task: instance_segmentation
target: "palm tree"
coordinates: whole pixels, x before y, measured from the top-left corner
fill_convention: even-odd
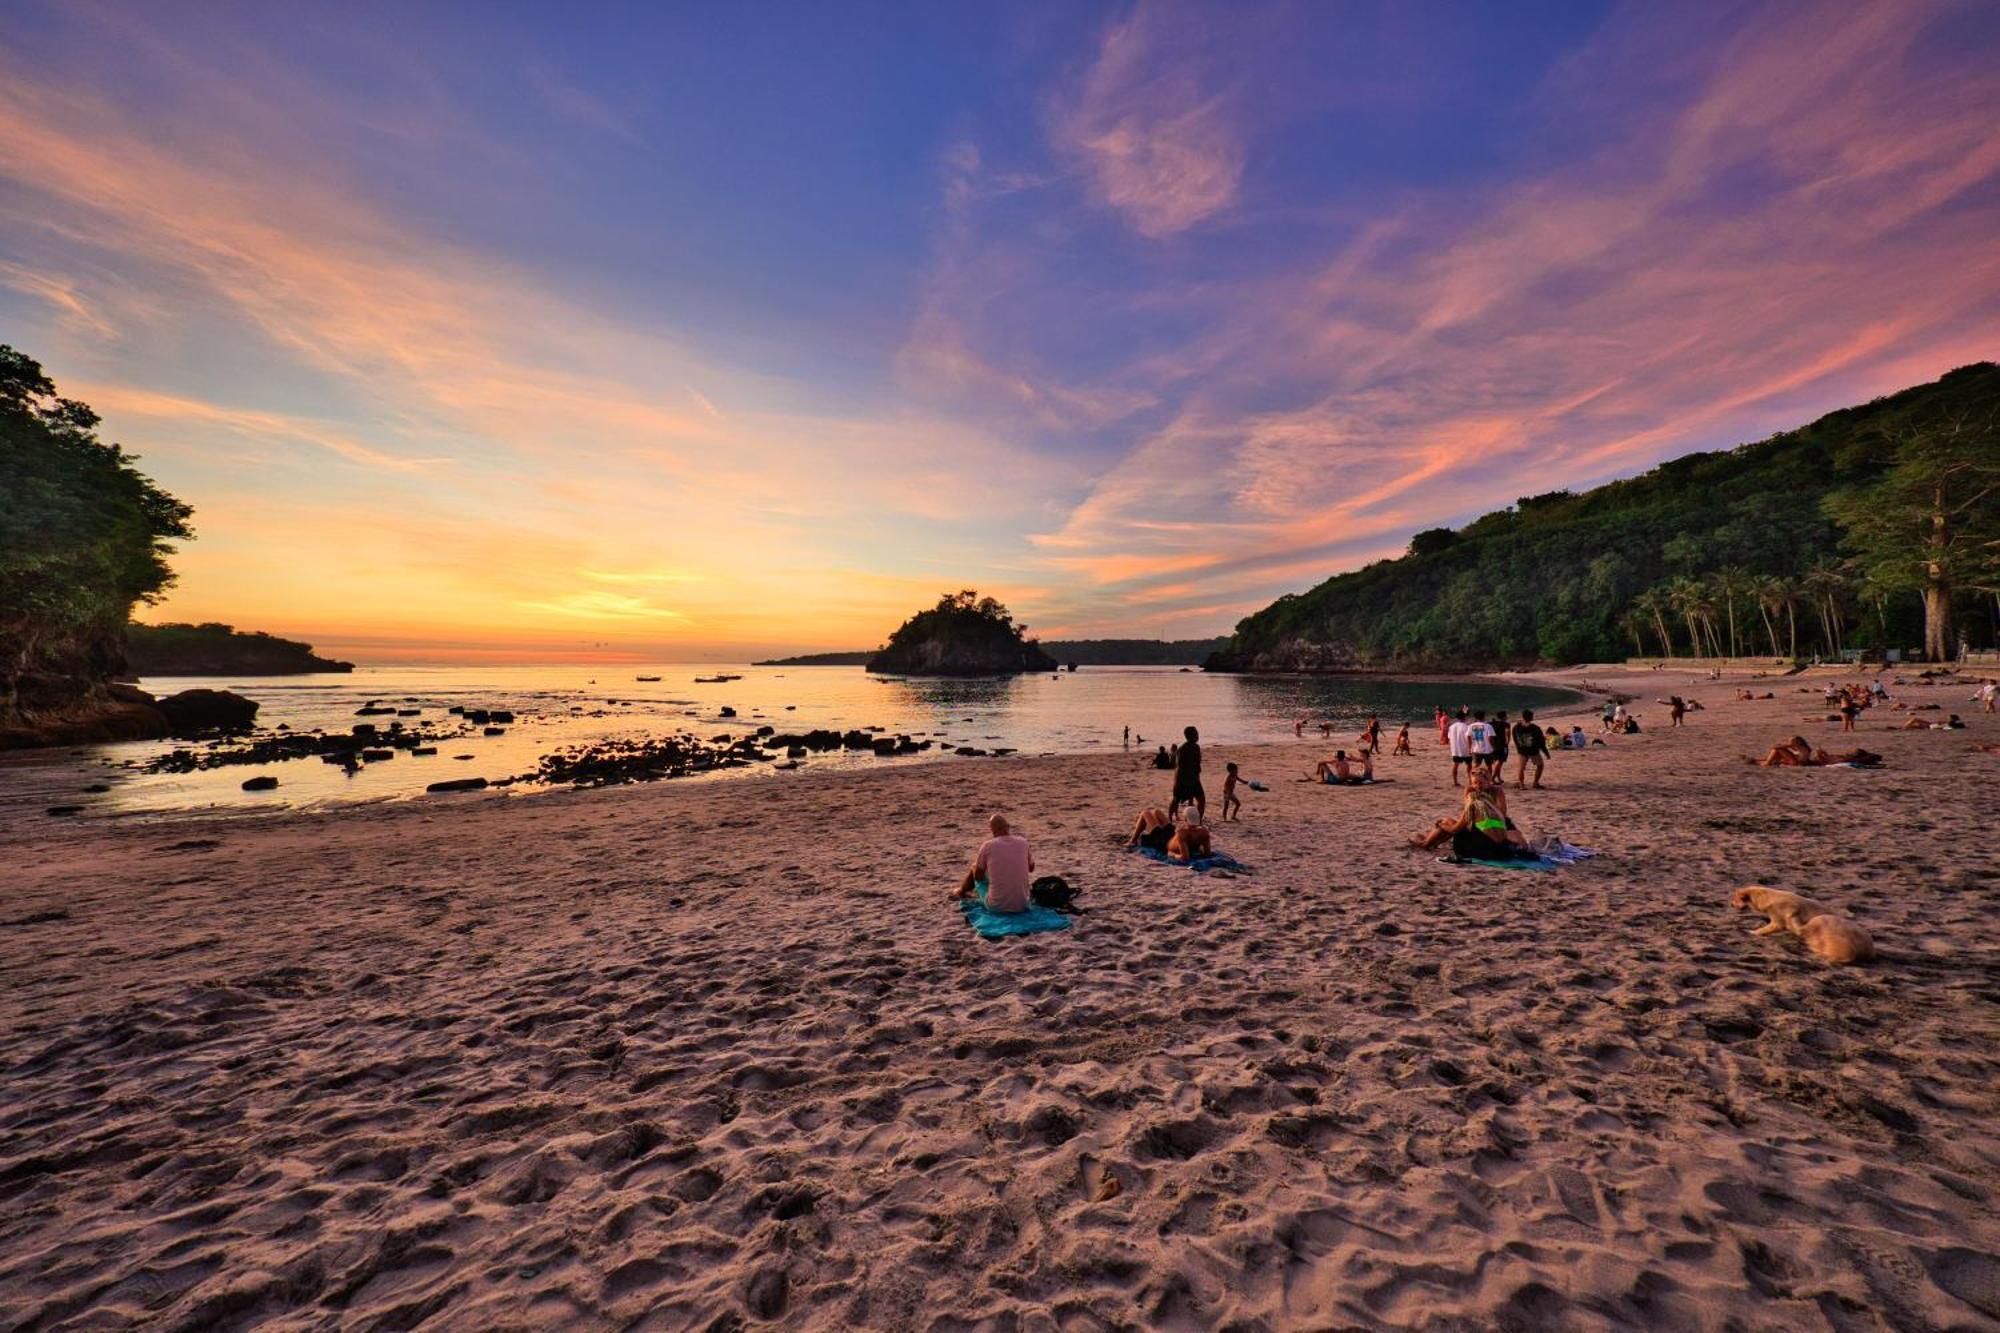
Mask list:
[[[1802,588],[1820,616],[1825,645],[1831,655],[1838,656],[1842,653],[1840,600],[1848,590],[1849,580],[1843,569],[1836,563],[1829,560],[1820,560],[1802,578]]]
[[[1755,578],[1752,590],[1767,633],[1773,658],[1783,656],[1775,629],[1775,614],[1782,610],[1787,610],[1790,591],[1784,579],[1773,575],[1766,575]]]
[[[1636,607],[1625,612],[1620,618],[1619,624],[1631,637],[1634,647],[1634,657],[1644,657],[1643,630],[1649,625],[1645,617]]]
[[[1673,657],[1673,648],[1665,617],[1666,612],[1669,608],[1663,589],[1655,588],[1648,590],[1635,599],[1633,610],[1638,614],[1647,618],[1661,641],[1663,657]]]
[[[1688,577],[1681,577],[1669,584],[1666,593],[1668,603],[1687,625],[1696,657],[1705,656],[1708,643],[1703,631],[1711,627],[1714,608],[1706,587],[1698,580]]]
[[[1726,609],[1729,657],[1739,656],[1739,645],[1735,612],[1736,597],[1748,594],[1751,588],[1751,579],[1747,571],[1737,566],[1728,566],[1712,574],[1709,579],[1709,585],[1723,601]]]

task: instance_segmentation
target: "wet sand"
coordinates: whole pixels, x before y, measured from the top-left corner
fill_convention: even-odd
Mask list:
[[[1456,804],[1434,734],[1416,728],[1417,759],[1382,759],[1383,786],[1338,790],[1294,782],[1330,747],[1316,739],[1209,753],[1211,796],[1229,758],[1269,785],[1216,840],[1251,870],[1201,876],[1123,854],[1114,841],[1169,784],[1134,755],[950,763],[510,799],[450,798],[262,820],[64,821],[10,813],[0,826],[0,1321],[13,1328],[1063,1328],[1975,1329],[2000,1327],[2000,880],[1991,826],[2000,719],[1975,715],[1965,686],[1896,692],[1967,716],[1969,732],[1891,732],[1908,714],[1872,710],[1854,740],[1889,757],[1884,771],[1750,769],[1736,759],[1796,732],[1833,744],[1815,693],[1737,704],[1732,683],[1594,670],[1558,675],[1706,702],[1679,733],[1646,701],[1647,733],[1551,762],[1547,790],[1513,797],[1516,820],[1601,853],[1552,874],[1449,867],[1400,843]],[[1081,884],[1090,913],[1067,932],[988,944],[970,933],[944,899],[996,808],[1036,842],[1039,867]],[[1730,890],[1753,879],[1810,893],[1866,925],[1883,959],[1835,970],[1727,908]]]

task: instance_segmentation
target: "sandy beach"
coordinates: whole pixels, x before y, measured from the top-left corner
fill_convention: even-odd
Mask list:
[[[1893,691],[1965,715],[1966,732],[1895,732],[1908,713],[1871,709],[1853,740],[1888,757],[1884,770],[1757,770],[1738,761],[1795,732],[1835,745],[1816,692],[1773,678],[1774,701],[1732,702],[1736,682],[1597,670],[1559,673],[1640,694],[1645,733],[1551,762],[1547,790],[1513,796],[1516,820],[1599,853],[1549,874],[1450,867],[1401,843],[1457,805],[1434,733],[1416,728],[1417,759],[1382,759],[1383,786],[1338,790],[1294,782],[1330,747],[1316,739],[1209,753],[1212,802],[1228,759],[1268,785],[1216,839],[1248,872],[1198,875],[1121,852],[1134,812],[1168,793],[1140,755],[883,764],[871,770],[510,798],[439,799],[272,819],[75,822],[11,815],[0,836],[0,1323],[10,1328],[893,1329],[1345,1328],[2000,1329],[2000,869],[1991,828],[2000,718],[1977,715],[1966,685]],[[1066,932],[988,943],[945,900],[994,810],[1006,812],[1091,911]],[[1812,893],[1872,931],[1881,960],[1836,970],[1728,908],[1730,890],[1752,880]],[[1707,705],[1675,733],[1652,698],[1673,689]]]

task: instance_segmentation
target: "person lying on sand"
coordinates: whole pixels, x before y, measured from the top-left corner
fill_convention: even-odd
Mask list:
[[[2000,755],[2000,742],[1973,742],[1973,748],[1978,751],[1990,754]]]
[[[1882,763],[1882,756],[1860,748],[1844,752],[1832,752],[1822,748],[1817,749],[1803,737],[1794,735],[1789,741],[1773,747],[1762,760],[1744,755],[1745,763],[1767,767],[1785,767],[1790,766],[1811,767],[1849,764],[1872,766]]]
[[[1408,844],[1414,849],[1431,849],[1450,843],[1455,857],[1487,860],[1525,859],[1533,855],[1524,836],[1506,815],[1504,783],[1480,774],[1467,786],[1463,807],[1456,817],[1437,820],[1427,833],[1410,839]]]
[[[987,886],[985,903],[989,911],[999,913],[1024,912],[1031,904],[1031,886],[1034,861],[1028,841],[1013,832],[1004,816],[995,813],[989,820],[990,837],[981,846],[954,899],[968,899],[975,895],[977,881],[984,880]]]
[[[1315,780],[1330,785],[1358,785],[1374,781],[1372,752],[1366,750],[1360,751],[1359,762],[1362,768],[1357,772],[1345,749],[1338,750],[1332,760],[1321,760],[1315,768]]]

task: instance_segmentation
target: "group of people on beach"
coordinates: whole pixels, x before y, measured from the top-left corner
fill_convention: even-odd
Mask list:
[[[1442,742],[1451,756],[1453,787],[1461,786],[1461,773],[1468,783],[1475,777],[1490,778],[1495,784],[1505,786],[1505,768],[1510,752],[1515,760],[1516,788],[1529,786],[1529,769],[1533,773],[1532,787],[1541,788],[1547,756],[1564,739],[1554,727],[1545,729],[1535,722],[1533,710],[1524,710],[1519,721],[1509,724],[1507,711],[1501,710],[1489,722],[1486,710],[1460,707],[1454,717],[1438,706],[1434,718]]]

